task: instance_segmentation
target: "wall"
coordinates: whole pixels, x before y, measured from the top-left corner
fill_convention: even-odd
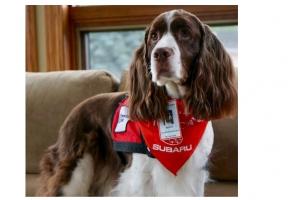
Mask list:
[[[46,54],[46,50],[45,31],[45,27],[44,6],[42,5],[37,5],[36,8],[36,19],[37,35],[37,39],[38,39],[37,43],[38,59],[39,71],[42,72],[46,72],[47,70]]]

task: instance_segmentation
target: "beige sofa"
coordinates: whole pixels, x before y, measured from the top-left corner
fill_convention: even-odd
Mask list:
[[[102,93],[115,92],[119,90],[125,90],[126,81],[125,74],[120,86],[118,81],[107,72],[94,70],[88,70],[86,71],[72,71],[58,72],[36,73],[27,73],[26,76],[26,196],[34,196],[38,186],[39,169],[38,168],[39,161],[45,149],[56,141],[58,130],[65,118],[73,107],[88,97]],[[238,196],[238,190],[237,183],[238,175],[237,162],[238,158],[237,135],[237,119],[227,119],[213,122],[215,134],[215,142],[211,158],[211,163],[209,166],[211,172],[211,176],[214,180],[206,185],[205,192],[205,196]]]

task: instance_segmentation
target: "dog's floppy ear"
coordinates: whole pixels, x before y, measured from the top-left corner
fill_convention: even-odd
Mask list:
[[[149,27],[147,27],[145,35],[145,39],[141,46],[136,51],[132,62],[130,66],[129,75],[129,115],[130,119],[135,120],[147,120],[166,119],[167,115],[167,104],[168,98],[165,91],[164,87],[159,87],[154,84],[151,80],[150,69],[150,61],[147,54],[147,43],[149,31]]]
[[[221,43],[213,33],[208,26],[201,23],[202,32],[201,45],[201,49],[198,56],[191,69],[191,72],[189,84],[190,84],[189,89],[185,98],[186,105],[196,118],[203,119],[215,119],[227,116],[233,115],[236,110],[237,104],[237,95],[235,79],[235,73],[231,58],[226,51]]]

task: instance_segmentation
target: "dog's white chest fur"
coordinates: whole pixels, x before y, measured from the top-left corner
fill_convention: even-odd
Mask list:
[[[150,158],[146,155],[134,153],[131,167],[126,170],[121,174],[118,185],[112,190],[111,195],[114,196],[204,196],[204,185],[208,177],[208,173],[205,169],[205,166],[212,148],[214,136],[213,130],[211,122],[209,122],[198,146],[193,154],[185,164],[178,172],[177,176],[175,176],[170,172],[156,159]]]

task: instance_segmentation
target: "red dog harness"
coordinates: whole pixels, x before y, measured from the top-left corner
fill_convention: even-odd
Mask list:
[[[124,152],[141,153],[146,154],[151,157],[155,157],[162,165],[175,175],[176,175],[179,170],[192,155],[202,137],[208,121],[197,120],[190,114],[185,114],[184,109],[184,105],[182,100],[170,100],[168,104],[168,109],[169,119],[165,123],[161,121],[133,121],[128,119],[128,109],[127,98],[120,102],[118,107],[115,112],[112,126],[113,150]]]

